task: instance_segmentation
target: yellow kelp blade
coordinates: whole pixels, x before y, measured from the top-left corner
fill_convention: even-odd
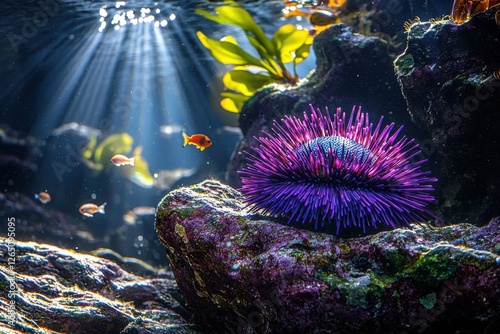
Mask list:
[[[262,47],[266,49],[269,54],[275,54],[275,50],[271,41],[266,36],[260,26],[256,24],[251,15],[247,11],[242,8],[233,6],[221,6],[215,8],[215,15],[196,8],[195,12],[202,15],[206,18],[218,23],[235,25],[243,29],[247,34],[251,33],[262,46]]]
[[[126,176],[129,180],[143,188],[149,189],[153,187],[154,183],[154,178],[150,172],[149,169],[148,163],[144,160],[140,154],[142,151],[142,147],[138,146],[134,151],[135,162],[133,167],[131,166],[127,166],[124,169]]]
[[[302,29],[297,29],[293,24],[288,24],[279,28],[275,33],[273,37],[273,42],[280,55],[280,59],[283,63],[287,63],[293,61],[295,57],[295,52],[305,45],[310,38],[308,30]]]
[[[209,49],[213,57],[223,64],[242,65],[252,65],[261,67],[260,61],[245,51],[239,46],[234,38],[230,36],[226,36],[219,41],[214,39],[209,38],[200,31],[198,31],[197,36],[205,48]]]
[[[265,74],[255,73],[248,71],[243,67],[238,67],[233,70],[229,71],[223,76],[223,80],[224,86],[228,89],[238,92],[246,96],[252,96],[257,90],[270,83],[274,82],[274,79]]]
[[[221,95],[222,99],[220,103],[222,108],[229,112],[238,113],[240,112],[244,104],[250,97],[235,93],[229,92],[222,92]]]
[[[106,166],[110,164],[110,160],[114,154],[126,154],[130,152],[132,148],[133,142],[133,138],[129,134],[125,133],[118,133],[108,137],[99,144],[95,151],[94,156],[94,161],[96,165]]]
[[[92,156],[97,143],[97,134],[93,133],[92,133],[89,141],[85,147],[84,146],[81,152],[83,158],[86,159],[90,159]]]

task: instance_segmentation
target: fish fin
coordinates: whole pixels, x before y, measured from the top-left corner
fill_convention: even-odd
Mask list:
[[[183,147],[185,147],[189,142],[189,136],[184,132],[182,132],[183,138],[184,138],[184,142]]]
[[[205,147],[201,146],[199,146],[200,151],[204,151]]]
[[[104,214],[105,214],[105,207],[107,204],[105,201],[100,207],[99,205],[99,208],[98,212]]]
[[[34,194],[35,199],[39,200],[37,199],[39,199],[39,195],[38,194]]]
[[[133,166],[134,166],[136,157],[135,156],[131,158],[130,159],[130,165]]]
[[[93,214],[87,213],[81,213],[85,216],[88,217],[93,217]]]

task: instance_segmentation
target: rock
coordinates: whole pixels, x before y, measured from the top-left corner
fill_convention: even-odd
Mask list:
[[[417,135],[419,131],[413,128],[409,115],[405,110],[405,102],[399,90],[392,63],[396,53],[387,42],[377,37],[369,37],[354,33],[350,26],[343,24],[337,24],[324,31],[314,38],[313,46],[317,59],[317,67],[310,77],[296,87],[270,86],[259,91],[246,102],[241,112],[239,121],[244,137],[234,152],[226,177],[226,182],[237,189],[241,184],[237,171],[247,164],[243,151],[256,143],[254,136],[260,136],[262,130],[269,130],[274,119],[281,119],[285,115],[293,115],[302,117],[304,111],[308,111],[310,102],[317,108],[334,110],[338,107],[349,113],[354,105],[362,106],[364,111],[369,113],[373,121],[384,115],[387,124],[393,121],[398,124],[405,124],[405,134]]]
[[[196,327],[188,323],[181,315],[190,316],[188,312],[172,296],[177,288],[171,272],[156,273],[147,277],[138,276],[125,271],[112,261],[44,244],[17,241],[14,248],[9,240],[2,237],[0,241],[0,292],[0,316],[4,325],[0,325],[2,333],[161,333],[196,333]],[[14,305],[13,312],[9,313],[9,305]],[[3,327],[12,320],[13,326]]]
[[[347,239],[339,239],[334,236],[297,229],[245,212],[240,193],[230,187],[213,180],[208,180],[188,188],[180,188],[167,194],[159,204],[156,220],[156,230],[166,248],[176,280],[188,306],[194,311],[196,321],[206,327],[208,332],[231,333],[452,333],[489,333],[497,329],[500,318],[500,286],[497,281],[500,274],[500,217],[481,228],[466,224],[437,228],[416,225],[411,229],[399,229],[370,236]]]
[[[405,97],[408,109],[414,120],[431,134],[429,151],[438,151],[440,172],[438,176],[442,188],[438,196],[441,203],[441,217],[450,222],[467,222],[482,224],[492,218],[500,215],[500,161],[493,152],[498,152],[500,145],[500,113],[498,107],[500,103],[500,81],[492,75],[500,66],[500,61],[497,56],[500,52],[499,26],[495,23],[495,15],[500,8],[496,5],[485,12],[473,16],[471,20],[460,25],[449,22],[432,24],[428,22],[413,25],[409,31],[406,51],[395,60],[397,76]]]
[[[69,215],[53,209],[51,205],[45,205],[36,200],[34,197],[28,197],[22,193],[14,192],[8,192],[4,193],[0,192],[0,214],[5,221],[9,217],[16,217],[16,236],[18,240],[27,240],[52,244],[56,246],[68,248],[77,248],[82,251],[88,251],[100,246],[101,247],[109,246],[109,242],[99,238],[90,233],[84,223],[75,219]]]
[[[0,186],[3,191],[17,191],[28,184],[34,177],[38,171],[38,167],[36,161],[41,155],[40,146],[42,145],[32,137],[22,137],[21,134],[5,125],[0,125],[0,174],[3,176],[0,179]]]

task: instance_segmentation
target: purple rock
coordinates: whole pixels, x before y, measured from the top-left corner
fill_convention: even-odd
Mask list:
[[[190,308],[194,311],[197,322],[212,332],[231,333],[427,333],[443,332],[479,333],[495,325],[500,314],[499,256],[500,250],[500,219],[492,220],[489,225],[479,228],[469,224],[462,224],[440,228],[412,225],[412,229],[399,229],[374,235],[341,240],[334,236],[297,229],[246,212],[239,192],[212,179],[190,187],[174,190],[165,196],[158,206],[156,229],[167,250],[177,283]]]
[[[407,48],[394,62],[398,79],[406,100],[408,109],[416,123],[425,128],[430,135],[420,139],[428,155],[437,152],[438,167],[441,172],[437,176],[442,186],[438,194],[441,209],[439,213],[443,219],[451,223],[466,222],[481,224],[500,214],[500,161],[496,155],[500,147],[500,111],[500,81],[492,74],[500,68],[500,60],[497,56],[500,52],[499,28],[495,19],[499,7],[495,6],[483,13],[479,13],[463,24],[458,25],[452,22],[422,23],[413,25],[408,33]]]

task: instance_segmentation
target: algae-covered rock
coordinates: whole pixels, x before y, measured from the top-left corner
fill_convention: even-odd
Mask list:
[[[500,305],[500,286],[497,281],[500,274],[500,218],[481,228],[466,224],[437,228],[416,225],[411,229],[399,229],[370,236],[347,239],[293,228],[265,218],[246,213],[239,192],[212,179],[190,187],[177,189],[166,195],[159,205],[156,221],[156,230],[166,248],[179,288],[196,317],[197,322],[207,328],[209,332],[230,333],[453,333],[481,333],[498,324]]]
[[[175,293],[177,289],[171,272],[156,273],[147,277],[138,276],[125,271],[119,266],[108,260],[44,244],[15,241],[0,237],[0,333],[196,333],[195,327],[187,323],[180,314],[187,314],[179,303],[169,292]]]
[[[500,160],[496,154],[500,147],[500,80],[493,74],[500,68],[500,31],[496,19],[500,6],[495,6],[483,13],[479,13],[463,24],[458,25],[452,22],[446,22],[414,24],[408,32],[407,47],[404,53],[395,60],[397,76],[407,103],[407,107],[414,120],[429,132],[427,152],[438,152],[440,189],[437,194],[441,209],[439,213],[448,222],[467,222],[481,224],[500,214]]]

